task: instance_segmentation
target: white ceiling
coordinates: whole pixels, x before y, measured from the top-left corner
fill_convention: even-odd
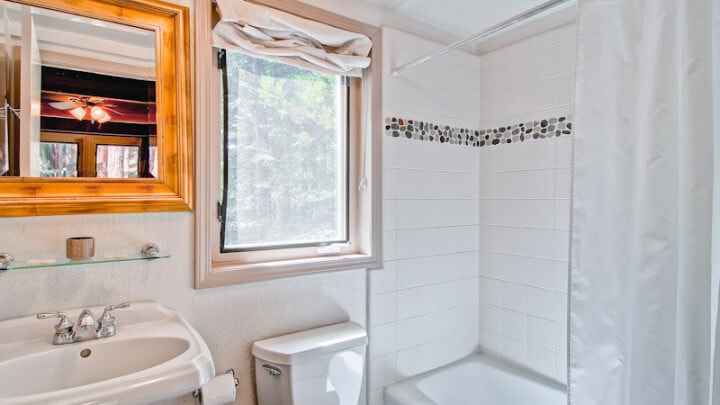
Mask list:
[[[398,15],[406,16],[440,30],[462,37],[466,37],[514,16],[543,3],[548,0],[444,0],[440,1],[434,0],[363,0],[379,6]]]

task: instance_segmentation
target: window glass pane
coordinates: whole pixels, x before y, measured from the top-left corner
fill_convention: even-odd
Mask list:
[[[149,171],[153,178],[158,178],[157,152],[158,150],[157,146],[149,146],[149,158],[148,156],[149,164]]]
[[[78,177],[78,144],[74,143],[66,143],[40,142],[40,149],[41,160],[40,177]]]
[[[139,146],[98,145],[96,149],[96,176],[99,178],[137,178],[138,174]]]
[[[224,232],[224,251],[347,241],[347,93],[344,78],[250,57],[237,52],[227,51],[228,94],[227,179]]]

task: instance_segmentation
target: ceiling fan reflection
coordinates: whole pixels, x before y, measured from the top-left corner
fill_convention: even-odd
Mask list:
[[[102,124],[110,121],[112,118],[107,111],[113,112],[114,114],[123,115],[122,113],[111,108],[117,106],[108,104],[104,104],[105,99],[99,97],[87,96],[70,96],[67,101],[52,102],[48,104],[57,109],[65,111],[69,110],[69,113],[78,120],[80,121],[87,117],[90,121]]]

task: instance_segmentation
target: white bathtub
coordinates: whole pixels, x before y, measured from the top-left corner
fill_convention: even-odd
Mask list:
[[[385,405],[555,405],[566,405],[566,388],[558,383],[501,361],[485,354],[475,354],[459,361],[387,387],[384,393]]]

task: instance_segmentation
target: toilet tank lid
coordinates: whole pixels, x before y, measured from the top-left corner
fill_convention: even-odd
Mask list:
[[[281,336],[259,341],[254,343],[252,352],[255,357],[267,361],[279,364],[289,365],[315,358],[328,354],[342,351],[352,348],[364,346],[368,343],[367,335],[365,329],[357,323],[351,321]]]

